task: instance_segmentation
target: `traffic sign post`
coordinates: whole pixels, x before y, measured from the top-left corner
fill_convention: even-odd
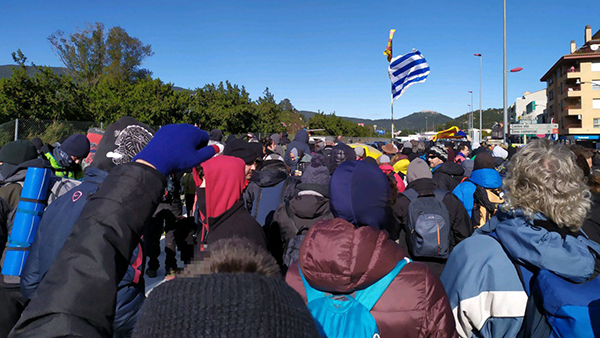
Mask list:
[[[510,124],[510,134],[514,135],[539,134],[558,134],[558,124]]]

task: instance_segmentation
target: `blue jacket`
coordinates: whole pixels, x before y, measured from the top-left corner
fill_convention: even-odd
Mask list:
[[[83,181],[80,185],[60,197],[47,207],[40,223],[26,263],[23,269],[21,277],[21,292],[27,299],[32,299],[37,288],[55,260],[70,234],[76,221],[90,198],[99,188],[104,179],[108,176],[108,172],[96,168],[90,167],[86,171]],[[124,325],[133,327],[132,319],[136,318],[145,297],[144,292],[144,282],[141,270],[144,262],[140,244],[133,253],[130,264],[124,277],[119,284],[119,290],[117,294],[117,303],[114,324],[115,331],[119,331]]]
[[[574,282],[581,282],[590,278],[594,272],[595,258],[588,249],[599,245],[586,238],[569,236],[564,239],[557,233],[533,226],[533,221],[526,218],[521,210],[516,210],[510,213],[500,211],[472,236],[458,244],[451,253],[441,278],[449,298],[455,318],[458,332],[461,337],[515,337],[521,328],[528,298],[515,267],[508,255],[521,264],[545,269]],[[541,214],[535,214],[533,219],[547,219]],[[498,241],[487,234],[496,231]],[[528,284],[528,280],[523,281]]]
[[[461,183],[451,192],[462,202],[470,217],[471,217],[474,204],[474,195],[476,188],[476,184],[484,188],[492,189],[501,188],[502,184],[502,180],[498,172],[494,169],[489,169],[484,169],[473,170],[470,179]]]

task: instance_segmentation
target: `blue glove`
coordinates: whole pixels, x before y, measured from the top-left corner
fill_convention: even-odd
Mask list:
[[[188,124],[173,124],[162,127],[158,130],[152,139],[141,152],[134,157],[134,160],[143,160],[149,163],[166,176],[172,173],[180,172],[196,166],[214,156],[220,150],[215,146],[206,146],[209,140],[209,136],[207,132]]]

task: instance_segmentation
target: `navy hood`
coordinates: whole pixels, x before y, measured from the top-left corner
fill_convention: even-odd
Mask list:
[[[309,136],[307,131],[305,130],[299,130],[295,135],[293,142],[294,141],[295,141],[308,144],[309,140]]]
[[[379,230],[385,228],[386,224],[391,217],[391,211],[389,204],[391,193],[390,184],[385,174],[374,164],[362,161],[343,162],[333,174],[330,184],[330,204],[333,215],[337,218],[341,218],[353,224],[358,227],[363,226],[370,226]]]

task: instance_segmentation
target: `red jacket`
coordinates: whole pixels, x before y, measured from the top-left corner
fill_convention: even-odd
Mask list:
[[[398,190],[398,193],[402,193],[405,189],[405,185],[404,182],[400,176],[394,171],[393,167],[389,164],[383,164],[378,167],[383,171],[383,173],[387,175],[392,174],[393,174],[396,181],[396,185]]]
[[[397,262],[407,256],[400,246],[388,238],[388,233],[369,227],[356,228],[351,224],[341,219],[317,222],[308,232],[301,246],[299,262],[305,277],[312,287],[326,292],[347,294],[370,286],[388,273],[396,266]],[[371,311],[377,323],[382,338],[397,337],[456,337],[455,322],[446,293],[439,279],[422,263],[410,262],[396,277]],[[287,283],[298,292],[306,302],[306,296],[301,278],[299,274],[298,263],[294,263],[289,269],[286,276]]]

